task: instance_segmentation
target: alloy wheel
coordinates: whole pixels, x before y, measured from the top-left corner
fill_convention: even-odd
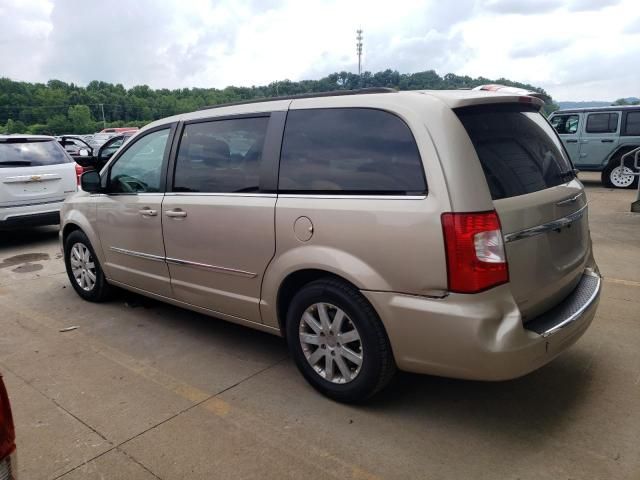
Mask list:
[[[70,262],[73,275],[78,286],[89,293],[95,286],[97,278],[95,263],[88,247],[82,243],[77,242],[73,245],[70,251]]]
[[[300,320],[299,329],[299,340],[306,360],[316,373],[329,382],[340,384],[348,383],[354,380],[360,372],[363,360],[363,349],[361,337],[355,325],[343,310],[329,303],[315,303],[306,309]]]

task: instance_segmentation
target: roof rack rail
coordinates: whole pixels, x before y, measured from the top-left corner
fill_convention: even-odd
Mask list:
[[[368,87],[370,88],[365,88],[349,90],[338,90],[322,92],[308,93],[283,96],[263,98],[259,98],[250,100],[205,106],[198,109],[198,111],[224,107],[231,106],[265,102],[272,101],[301,99],[310,98],[354,95],[388,93],[395,93],[399,90],[385,87]]]

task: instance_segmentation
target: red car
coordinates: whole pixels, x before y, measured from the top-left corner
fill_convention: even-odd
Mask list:
[[[0,480],[16,480],[17,476],[16,465],[16,455],[15,432],[11,409],[6,389],[1,375],[0,378]]]

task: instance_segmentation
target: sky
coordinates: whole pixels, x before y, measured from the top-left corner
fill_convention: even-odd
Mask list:
[[[239,0],[0,0],[0,76],[31,82],[45,82],[52,78],[83,85],[95,79],[130,86],[146,84],[154,88],[214,87],[263,85],[278,80],[316,79],[336,71],[357,71],[355,32],[358,27],[364,29],[363,68],[373,72],[390,68],[405,74],[432,69],[442,75],[450,73],[491,78],[502,77],[543,87],[556,100],[607,100],[640,95],[640,9],[637,0]]]

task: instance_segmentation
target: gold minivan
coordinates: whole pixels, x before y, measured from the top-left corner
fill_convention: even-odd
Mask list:
[[[298,368],[311,385],[333,399],[349,402],[365,399],[387,385],[396,369],[465,379],[502,380],[521,376],[549,362],[583,335],[595,315],[602,283],[592,253],[585,192],[556,133],[539,112],[543,102],[533,97],[477,91],[396,91],[384,89],[365,89],[221,106],[156,121],[138,132],[100,171],[83,174],[81,190],[64,202],[61,235],[67,272],[75,291],[87,301],[102,301],[117,286],[199,312],[285,337]]]

